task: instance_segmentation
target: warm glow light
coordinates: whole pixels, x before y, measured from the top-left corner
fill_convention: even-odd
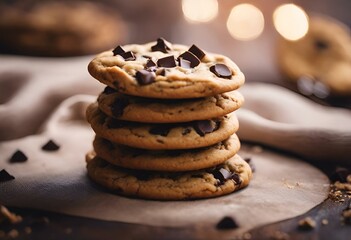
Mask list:
[[[251,4],[240,4],[234,7],[233,7],[227,20],[227,28],[232,37],[239,40],[252,40],[256,38],[263,32],[264,26],[264,18],[262,12],[256,7]]]
[[[208,22],[212,20],[217,16],[218,12],[218,1],[216,0],[182,0],[182,9],[186,20],[192,23],[199,23]]]
[[[274,25],[276,29],[279,33],[281,35],[288,40],[293,40],[291,41],[297,40],[303,37],[307,33],[308,29],[308,17],[304,10],[297,6],[293,4],[285,4],[280,6],[274,11],[273,16]]]

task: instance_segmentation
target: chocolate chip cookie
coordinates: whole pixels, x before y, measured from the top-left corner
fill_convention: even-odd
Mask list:
[[[109,117],[100,111],[96,103],[90,105],[87,109],[87,119],[96,134],[113,142],[133,147],[147,149],[153,149],[157,150],[164,149],[188,149],[209,146],[222,141],[228,138],[237,131],[239,126],[237,118],[234,114],[227,115],[222,117],[209,120],[202,120],[183,123],[158,124],[130,122],[118,120]]]
[[[170,150],[160,151],[140,149],[133,148],[117,144],[97,136],[96,137],[93,143],[94,149],[97,155],[114,165],[127,168],[145,170],[166,171],[170,172],[179,171],[186,171],[202,169],[215,166],[222,163],[233,156],[239,151],[240,145],[238,137],[234,134],[227,139],[211,146],[202,148],[185,150]]]
[[[94,181],[115,193],[126,196],[143,198],[147,199],[170,200],[176,200],[195,199],[208,198],[225,195],[247,186],[251,178],[252,174],[250,167],[240,156],[236,155],[217,167],[195,171],[185,172],[167,172],[141,171],[123,168],[112,165],[101,158],[91,153],[87,155],[87,164],[88,176]]]
[[[234,91],[213,96],[205,98],[179,99],[154,99],[130,96],[118,93],[113,89],[108,87],[98,96],[98,105],[101,111],[102,111],[107,115],[117,119],[130,121],[156,123],[164,123],[187,122],[197,120],[204,120],[223,116],[238,109],[243,104],[244,100],[242,95],[238,91]]]
[[[190,98],[207,97],[234,90],[240,87],[244,82],[244,76],[236,64],[226,56],[204,52],[194,44],[190,47],[177,44],[172,44],[161,38],[156,41],[144,44],[134,44],[122,46],[117,46],[114,50],[103,52],[90,62],[88,69],[89,73],[99,81],[125,94],[153,98],[163,98],[167,99]]]

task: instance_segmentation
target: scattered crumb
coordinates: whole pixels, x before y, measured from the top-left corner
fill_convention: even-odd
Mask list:
[[[342,183],[338,181],[333,184],[339,189],[342,190],[351,191],[351,183],[347,182],[348,183]]]
[[[272,237],[272,239],[277,240],[286,240],[290,239],[290,237],[287,233],[279,231],[276,231]]]
[[[13,229],[7,233],[7,236],[14,239],[15,237],[16,239],[19,235],[19,232],[15,229]]]
[[[326,225],[330,222],[326,219],[324,219],[321,221],[322,225]]]
[[[298,222],[298,228],[302,230],[310,230],[316,227],[316,223],[311,217],[307,217],[303,219]]]
[[[26,227],[25,226],[24,231],[26,234],[31,234],[32,232],[32,231],[31,227]]]
[[[262,153],[263,152],[263,148],[261,146],[257,145],[255,146],[254,146],[250,149],[255,153]]]
[[[70,228],[66,228],[65,231],[66,234],[71,234],[72,233],[72,229]]]
[[[22,221],[22,217],[11,212],[4,206],[0,205],[0,224],[3,221],[8,220],[10,223],[15,224],[20,223]]]

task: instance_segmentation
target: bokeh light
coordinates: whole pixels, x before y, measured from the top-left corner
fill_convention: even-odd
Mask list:
[[[234,7],[233,7],[227,20],[227,28],[231,36],[236,39],[245,41],[254,39],[261,35],[263,31],[264,27],[264,18],[262,13],[260,9],[251,4],[240,4]]]
[[[303,9],[293,4],[285,4],[280,6],[274,11],[273,15],[273,19],[274,25],[279,34],[283,37],[288,40],[294,41],[299,39],[306,35],[308,28],[308,17]]]
[[[182,0],[182,9],[186,20],[191,23],[201,23],[208,22],[214,19],[218,14],[218,1],[216,0]]]

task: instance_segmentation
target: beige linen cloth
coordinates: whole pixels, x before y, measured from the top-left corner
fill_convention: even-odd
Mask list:
[[[90,182],[86,175],[84,155],[91,147],[93,132],[85,121],[84,112],[87,104],[96,100],[96,96],[104,87],[88,75],[86,67],[92,57],[54,59],[0,56],[0,170],[5,169],[17,179],[0,184],[0,203],[11,206],[29,207],[100,219],[163,226],[185,226],[197,223],[214,224],[224,216],[233,216],[243,228],[249,228],[261,224],[280,220],[301,214],[320,202],[328,195],[328,178],[318,170],[307,163],[289,155],[284,155],[265,149],[260,153],[244,145],[240,153],[244,157],[252,157],[257,170],[249,187],[241,191],[220,198],[191,201],[170,202],[152,201],[125,198],[106,192]],[[258,84],[247,84],[241,91],[246,99],[245,107],[236,112],[240,122],[239,137],[244,140],[289,151],[299,156],[318,161],[343,162],[350,161],[351,151],[351,113],[347,110],[320,106],[296,94],[277,86]],[[10,164],[8,160],[18,148],[28,156],[28,162]],[[43,152],[40,147],[51,139],[61,146],[57,152]]]

